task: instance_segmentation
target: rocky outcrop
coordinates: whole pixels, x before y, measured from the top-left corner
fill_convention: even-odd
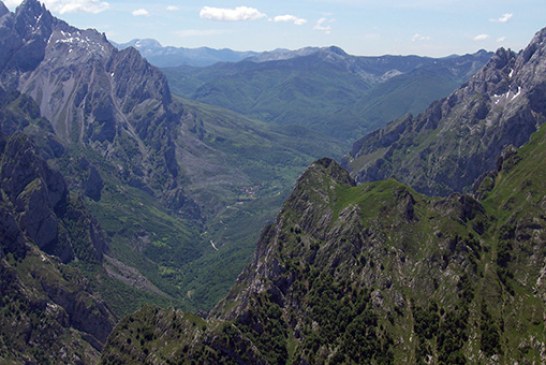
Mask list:
[[[9,203],[13,208],[13,215],[22,231],[45,252],[59,257],[62,262],[69,262],[75,258],[100,262],[106,247],[104,235],[94,219],[87,211],[85,207],[73,197],[69,198],[66,182],[60,173],[51,169],[48,165],[39,155],[33,143],[24,134],[16,133],[7,139],[4,147],[0,156],[0,189],[5,195]]]
[[[176,155],[177,147],[175,141],[183,111],[181,106],[173,102],[167,82],[164,76],[144,59],[132,48],[119,51],[108,42],[105,36],[94,30],[79,30],[54,17],[37,0],[25,0],[14,13],[6,13],[0,17],[0,41],[3,51],[0,57],[0,84],[9,89],[17,89],[22,93],[31,97],[38,104],[41,115],[51,122],[55,134],[62,143],[91,149],[117,168],[117,177],[126,183],[157,195],[167,201],[167,195],[184,193],[179,185],[182,178]],[[93,200],[100,199],[97,170],[92,170],[85,187]],[[182,207],[174,207],[175,212]]]
[[[0,287],[2,294],[0,300],[0,362],[25,363],[91,364],[96,362],[102,348],[116,320],[111,311],[97,295],[92,292],[90,285],[80,272],[63,264],[76,259],[90,263],[102,262],[103,253],[107,248],[105,237],[97,223],[79,200],[70,196],[64,178],[40,157],[35,146],[28,137],[19,131],[8,137],[0,133]]]
[[[546,337],[535,332],[542,324],[546,298],[544,278],[546,219],[545,203],[546,181],[542,173],[529,173],[546,158],[544,125],[525,149],[505,154],[506,162],[517,157],[518,161],[498,177],[482,202],[462,193],[445,198],[426,197],[391,179],[356,186],[349,174],[333,161],[326,159],[315,162],[301,177],[275,222],[264,230],[253,261],[240,276],[227,297],[221,301],[203,322],[182,312],[145,309],[126,319],[113,333],[103,355],[103,364],[147,362],[191,361],[197,359],[201,363],[284,364],[289,358],[292,364],[417,363],[476,363],[523,362],[543,358]],[[139,339],[140,332],[149,334],[136,345],[126,346]],[[162,344],[171,350],[162,352]]]
[[[450,96],[433,104],[424,112],[416,117],[408,116],[396,121],[356,142],[346,164],[358,182],[371,181],[394,177],[427,194],[442,195],[469,190],[476,179],[484,173],[495,168],[497,158],[505,146],[512,145],[519,147],[528,141],[530,136],[546,119],[545,107],[546,28],[537,33],[527,48],[517,54],[509,50],[499,49],[486,66]]]
[[[0,251],[7,256],[0,255],[0,286],[2,293],[0,304],[2,311],[0,318],[0,360],[15,364],[51,362],[61,364],[96,364],[99,353],[114,325],[115,318],[99,297],[92,293],[89,285],[79,272],[63,265],[53,258],[43,254],[24,237],[24,233],[18,229],[21,238],[19,242],[20,246],[15,248],[4,245],[6,236],[2,236]],[[26,250],[24,255],[14,255],[22,249]],[[0,214],[4,214],[4,207],[0,207]]]
[[[41,249],[48,250],[59,244],[59,221],[56,214],[62,215],[67,203],[67,192],[65,182],[60,174],[49,169],[44,161],[38,158],[32,145],[25,136],[16,133],[7,144],[2,155],[2,160],[0,172],[0,186],[11,201],[17,213],[19,226],[24,227],[25,232]],[[62,252],[63,259],[68,259],[70,255]]]

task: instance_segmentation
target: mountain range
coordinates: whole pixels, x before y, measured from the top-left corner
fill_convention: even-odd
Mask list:
[[[0,362],[9,364],[38,363],[89,364],[229,364],[538,363],[545,358],[546,258],[545,142],[544,30],[539,31],[527,48],[518,53],[508,50],[442,59],[403,57],[358,58],[334,47],[272,52],[234,63],[221,63],[202,69],[166,69],[167,77],[131,47],[119,51],[97,31],[77,29],[52,16],[38,0],[25,0],[13,13],[0,2],[0,225]],[[258,90],[272,92],[261,100],[273,110],[285,113],[280,120],[257,114],[241,96],[239,113],[234,90],[253,98]],[[323,153],[341,157],[348,142],[376,126],[385,127],[360,139],[342,163],[349,171],[328,157],[316,161],[297,179],[306,166]],[[209,71],[214,77],[198,87],[207,98],[172,95],[170,86],[194,88]],[[335,106],[338,126],[312,121],[311,105],[328,120],[328,100]],[[385,126],[385,114],[395,117],[445,94],[418,116],[404,116]],[[286,83],[264,88],[276,77]],[[452,92],[457,80],[465,83]],[[358,117],[360,128],[348,116]],[[283,91],[292,96],[282,102]],[[289,122],[299,114],[301,122]],[[375,103],[366,105],[364,95]],[[297,77],[287,77],[290,68]]]
[[[253,262],[241,275],[227,297],[216,306],[206,320],[176,310],[147,307],[121,321],[112,335],[103,354],[102,364],[178,363],[227,364],[411,364],[429,363],[452,364],[540,363],[545,357],[544,311],[546,307],[546,267],[545,170],[535,168],[544,163],[546,130],[543,126],[525,147],[502,161],[486,197],[479,201],[469,195],[452,195],[447,198],[429,198],[394,180],[367,183],[356,186],[348,172],[329,159],[318,160],[302,175],[274,224],[264,230]]]
[[[55,151],[42,157],[64,174],[70,190],[85,197],[87,206],[108,235],[107,260],[98,267],[85,267],[90,278],[102,278],[95,283],[108,299],[118,315],[136,309],[141,301],[126,301],[120,292],[132,293],[143,301],[166,302],[190,308],[210,308],[228,289],[251,255],[261,227],[273,218],[297,177],[312,160],[326,154],[342,156],[346,145],[314,128],[306,128],[304,124],[288,126],[265,122],[208,104],[173,96],[168,80],[133,48],[118,50],[108,42],[105,36],[93,30],[77,29],[54,17],[38,1],[25,1],[15,12],[1,11],[1,40],[4,50],[0,62],[0,80],[5,90],[15,90],[27,96],[38,106],[39,114],[50,122],[51,128],[44,130],[32,124],[6,132],[22,131],[31,136],[40,149]],[[321,54],[318,65],[350,64],[353,57],[336,48],[324,49],[308,49],[303,53]],[[460,62],[464,74],[488,57],[485,52]],[[295,52],[290,59],[297,63],[308,57]],[[270,55],[263,55],[259,64],[269,67]],[[379,71],[392,68],[393,61]],[[420,58],[412,58],[411,63],[418,63]]]
[[[226,108],[248,116],[260,119],[287,130],[304,130],[316,132],[338,144],[345,151],[350,148],[356,136],[365,134],[406,113],[422,111],[430,102],[447,95],[464,82],[488,61],[492,54],[482,50],[472,55],[456,56],[438,59],[414,56],[361,57],[349,55],[337,46],[320,48],[312,47],[294,51],[276,51],[265,53],[234,63],[220,63],[204,68],[182,67],[162,68],[174,93],[192,99]],[[324,150],[323,155],[331,155],[330,151]]]
[[[102,358],[102,364],[172,363],[235,364],[456,364],[539,363],[546,358],[546,335],[544,320],[546,309],[546,184],[544,163],[546,156],[546,129],[544,125],[542,73],[546,60],[543,56],[545,30],[540,30],[527,48],[517,54],[501,49],[469,82],[416,118],[409,117],[411,128],[398,127],[398,131],[412,130],[414,140],[430,142],[429,130],[437,126],[436,138],[448,129],[453,117],[449,110],[457,110],[457,131],[472,131],[458,140],[471,140],[476,148],[449,150],[459,155],[494,146],[499,155],[486,154],[475,168],[482,170],[469,193],[452,193],[446,197],[429,197],[392,178],[357,184],[349,172],[329,158],[317,161],[301,176],[274,223],[263,230],[252,262],[241,274],[229,293],[204,319],[178,311],[147,307],[121,321],[110,337]],[[368,135],[357,146],[359,151],[369,141],[381,141],[385,150],[396,150],[403,146],[398,138],[388,138],[397,121],[385,129]],[[452,158],[439,158],[434,164],[438,170],[457,171],[459,160]],[[494,139],[478,127],[482,124],[495,130]],[[431,179],[429,187],[441,190],[444,182]],[[508,144],[523,135],[528,139],[517,146]],[[450,140],[438,140],[448,151],[452,135]],[[389,165],[398,168],[401,160],[393,160]],[[498,119],[488,119],[490,109]]]
[[[0,41],[3,50],[0,61],[0,83],[7,91],[23,93],[29,108],[50,122],[45,129],[35,123],[20,124],[5,130],[6,135],[23,130],[44,151],[56,149],[43,157],[65,175],[70,189],[86,198],[86,203],[109,237],[108,259],[99,271],[107,276],[96,284],[109,293],[115,288],[120,293],[119,280],[138,292],[138,297],[152,295],[160,302],[168,301],[179,305],[204,307],[211,306],[227,289],[250,255],[261,225],[273,217],[296,177],[319,153],[315,141],[322,141],[321,146],[330,145],[318,136],[307,141],[254,120],[214,107],[174,97],[164,76],[142,58],[134,48],[119,51],[108,42],[105,36],[93,30],[77,29],[54,17],[37,1],[24,1],[14,13],[3,11],[0,20]],[[123,297],[108,295],[118,313],[137,308],[139,301],[127,302]],[[196,260],[214,261],[208,267],[198,264]],[[87,268],[91,277],[97,277],[96,268]],[[184,275],[191,270],[195,275]]]
[[[246,51],[248,52],[240,52],[229,49],[215,49],[207,47],[194,48],[190,48],[167,46],[163,46],[157,41],[153,39],[135,39],[125,43],[112,43],[120,50],[132,47],[136,49],[153,65],[157,67],[173,67],[185,65],[187,66],[202,67],[208,66],[220,62],[235,62],[258,55],[258,52]]]
[[[16,123],[23,125],[38,125],[42,128],[52,128],[46,120],[39,117],[38,109],[29,98],[14,92],[7,92],[0,88],[0,127],[0,291],[0,363],[46,363],[57,358],[57,363],[76,364],[96,363],[107,337],[118,319],[94,290],[87,279],[75,268],[64,264],[80,260],[100,264],[104,259],[104,253],[107,248],[105,234],[80,198],[70,193],[65,180],[59,172],[51,169],[32,140],[24,134],[16,131],[7,136],[4,132],[20,128]],[[51,145],[53,151],[59,145]]]

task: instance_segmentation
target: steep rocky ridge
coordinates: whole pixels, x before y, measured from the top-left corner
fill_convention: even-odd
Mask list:
[[[543,125],[527,145],[501,163],[481,202],[468,195],[454,194],[447,198],[426,197],[393,180],[355,185],[350,175],[333,161],[325,159],[316,162],[301,177],[274,224],[264,230],[253,262],[241,275],[229,294],[212,312],[206,321],[177,311],[146,308],[123,320],[113,333],[103,355],[103,364],[221,363],[230,364],[344,364],[365,363],[382,364],[461,363],[486,364],[509,363],[540,363],[546,354],[546,340],[543,321],[546,309],[546,289],[544,278],[546,267],[546,189],[543,165],[546,151],[546,129]]]
[[[13,207],[15,216],[22,231],[44,251],[57,257],[65,263],[77,259],[100,262],[106,249],[106,238],[94,219],[77,196],[70,194],[66,181],[60,173],[49,166],[45,159],[57,153],[62,155],[62,148],[51,135],[46,135],[48,130],[52,132],[52,128],[47,120],[40,117],[37,107],[32,100],[16,92],[9,93],[0,88],[0,135],[2,141],[0,151],[0,187],[5,200]],[[34,142],[24,131],[32,134],[39,130],[42,140],[36,138],[42,146],[38,148]]]
[[[26,0],[14,12],[2,15],[2,44],[6,46],[3,65],[0,69],[2,83],[9,88],[16,88],[23,93],[32,97],[39,104],[41,114],[51,121],[56,135],[67,145],[89,148],[99,154],[107,161],[117,166],[117,176],[127,183],[157,192],[164,191],[160,196],[171,203],[174,210],[181,209],[182,201],[191,205],[191,199],[180,200],[166,198],[180,195],[179,168],[175,158],[176,147],[173,140],[182,112],[181,106],[172,104],[169,88],[163,75],[148,63],[133,49],[118,51],[106,40],[105,36],[93,30],[79,30],[54,17],[37,0]]]
[[[103,345],[116,320],[109,308],[92,291],[89,283],[80,272],[64,264],[74,260],[98,263],[102,261],[106,245],[104,234],[94,219],[76,197],[70,195],[63,177],[57,172],[51,169],[38,154],[34,145],[26,135],[17,132],[8,137],[0,132],[0,286],[2,294],[0,301],[0,360],[10,364],[37,363],[88,364],[96,362]]]
[[[546,28],[537,33],[527,48],[517,54],[510,50],[499,49],[487,65],[460,88],[445,99],[432,103],[426,111],[416,117],[409,115],[391,123],[386,127],[370,134],[355,143],[346,163],[359,182],[378,180],[393,176],[410,185],[422,193],[446,195],[451,192],[467,190],[481,174],[494,168],[497,158],[506,145],[520,146],[528,141],[529,137],[546,119],[545,103]]]

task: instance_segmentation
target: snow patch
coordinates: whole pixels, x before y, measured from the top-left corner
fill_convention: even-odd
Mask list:
[[[106,55],[106,49],[104,45],[100,41],[96,41],[88,36],[82,35],[81,31],[71,32],[66,32],[61,30],[59,38],[55,42],[55,44],[68,44],[77,47],[86,49],[89,53],[99,52]]]
[[[517,92],[511,99],[511,101],[512,101],[518,97],[521,93],[521,87],[518,87],[518,91]]]
[[[522,88],[518,86],[518,89],[516,93],[514,93],[510,90],[502,95],[494,94],[493,97],[494,104],[497,105],[502,102],[509,102],[513,101],[521,94]]]

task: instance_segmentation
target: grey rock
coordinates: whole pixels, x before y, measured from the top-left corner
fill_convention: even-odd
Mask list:
[[[469,191],[476,180],[486,172],[495,169],[497,158],[506,145],[520,146],[527,142],[530,136],[546,119],[546,56],[546,28],[537,33],[527,48],[517,54],[509,50],[499,49],[484,68],[450,96],[433,104],[423,113],[415,117],[410,115],[392,123],[386,127],[370,134],[355,143],[351,153],[344,162],[358,182],[371,181],[393,177],[410,185],[420,192],[433,195],[448,195],[453,192]]]

